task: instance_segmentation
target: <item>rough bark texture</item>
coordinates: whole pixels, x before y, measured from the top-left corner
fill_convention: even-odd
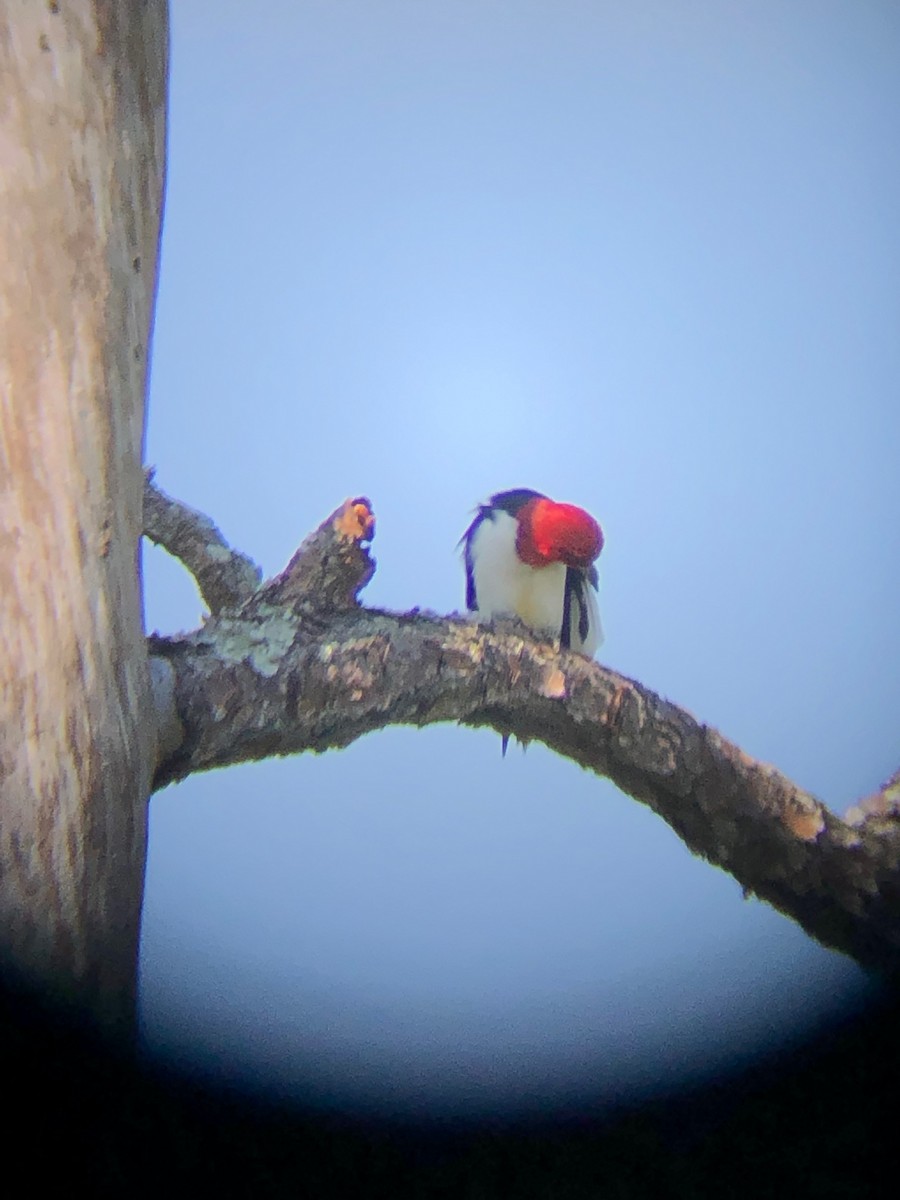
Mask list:
[[[884,787],[884,802],[867,801],[851,825],[773,768],[753,760],[711,728],[643,686],[581,656],[536,640],[519,623],[497,622],[491,626],[421,613],[395,614],[360,608],[354,598],[375,569],[365,546],[375,526],[366,500],[348,501],[305,542],[283,574],[261,588],[239,611],[212,619],[191,634],[150,640],[156,668],[168,676],[169,728],[179,730],[157,769],[156,788],[196,771],[252,759],[345,746],[364,733],[393,724],[425,725],[442,720],[489,726],[526,740],[538,740],[585,768],[607,778],[661,815],[695,853],[730,872],[744,887],[795,919],[810,935],[866,965],[893,974],[900,965],[900,820],[892,803],[894,779]]]
[[[155,286],[163,180],[167,23],[165,0],[122,4],[112,0],[3,0],[0,4],[0,147],[0,823],[0,952],[6,967],[72,1000],[106,1027],[127,1028],[132,1021],[145,847],[145,812],[156,748],[136,555],[142,524],[142,452],[146,369]]]

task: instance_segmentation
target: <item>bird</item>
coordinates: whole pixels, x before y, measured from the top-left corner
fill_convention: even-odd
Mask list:
[[[558,642],[560,646],[593,657],[604,639],[597,600],[598,576],[594,564],[604,546],[604,535],[598,522],[583,509],[568,503],[559,503],[532,489],[520,488],[495,493],[478,511],[461,540],[466,573],[466,605],[483,620],[498,616],[517,616],[537,634]]]

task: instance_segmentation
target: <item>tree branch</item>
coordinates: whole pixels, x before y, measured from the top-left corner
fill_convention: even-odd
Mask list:
[[[201,594],[211,613],[215,614],[237,608],[254,593],[262,577],[262,571],[250,558],[230,548],[217,526],[206,516],[169,496],[152,482],[153,471],[145,473],[143,520],[143,533],[153,542],[160,545],[185,566],[195,579]]]
[[[395,614],[358,607],[354,597],[375,568],[363,545],[372,535],[371,511],[366,501],[349,501],[305,542],[283,574],[262,588],[236,613],[214,617],[192,634],[151,639],[150,654],[166,659],[174,675],[173,696],[185,736],[157,769],[156,788],[200,770],[268,756],[343,747],[365,733],[391,725],[455,721],[537,741],[604,777],[657,812],[695,853],[730,872],[743,887],[795,919],[812,936],[868,966],[891,972],[900,970],[900,820],[895,809],[880,807],[851,826],[772,767],[756,762],[714,730],[636,682],[594,662],[537,640],[517,622],[500,621],[487,625],[422,613]]]

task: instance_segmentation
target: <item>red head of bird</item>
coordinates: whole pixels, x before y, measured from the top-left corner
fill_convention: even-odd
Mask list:
[[[593,564],[605,543],[600,525],[584,510],[569,503],[558,503],[530,489],[516,489],[495,494],[480,509],[463,537],[467,582],[467,606],[485,618],[502,615],[518,616],[538,634],[558,640],[561,646],[592,656],[603,640],[596,594],[598,577]]]

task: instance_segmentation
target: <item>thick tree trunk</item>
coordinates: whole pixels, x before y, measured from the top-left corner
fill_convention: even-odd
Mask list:
[[[3,101],[0,148],[0,947],[4,969],[69,999],[106,1029],[131,1030],[145,854],[146,808],[155,753],[137,562],[142,519],[142,452],[147,356],[155,287],[163,179],[167,27],[166,0],[120,3],[113,0],[0,0],[0,73]]]

